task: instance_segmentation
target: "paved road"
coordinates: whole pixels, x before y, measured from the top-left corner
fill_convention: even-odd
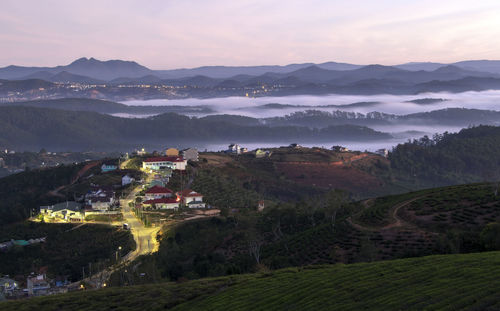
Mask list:
[[[129,224],[137,246],[136,250],[127,255],[123,260],[131,261],[140,255],[149,254],[158,250],[159,243],[156,240],[156,236],[161,227],[154,227],[148,228],[137,218],[129,205],[130,202],[134,202],[135,198],[135,194],[141,190],[141,186],[137,186],[125,199],[119,200],[122,207],[122,213],[124,218],[123,222]]]

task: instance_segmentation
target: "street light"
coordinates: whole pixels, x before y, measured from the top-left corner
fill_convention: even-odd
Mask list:
[[[118,264],[118,254],[120,251],[120,256],[121,258],[121,254],[120,250],[121,252],[122,247],[120,246],[119,246],[117,251],[116,252],[116,261]]]

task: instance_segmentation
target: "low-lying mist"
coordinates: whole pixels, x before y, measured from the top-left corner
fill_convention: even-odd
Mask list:
[[[246,97],[235,97],[200,99],[194,98],[175,100],[160,99],[156,100],[135,100],[123,102],[123,104],[141,106],[147,105],[160,106],[204,106],[211,109],[211,113],[186,114],[190,116],[202,117],[207,115],[222,114],[238,115],[258,118],[281,117],[296,112],[312,109],[322,111],[331,112],[339,110],[366,114],[375,111],[390,114],[401,115],[438,110],[448,108],[462,108],[500,111],[500,91],[496,90],[491,91],[455,93],[424,93],[416,95],[335,95],[317,96],[303,95],[295,96],[250,98]],[[400,124],[394,125],[374,125],[370,127],[376,130],[391,133],[394,138],[377,142],[357,143],[342,141],[332,141],[332,145],[341,144],[356,150],[367,150],[371,151],[381,148],[390,148],[399,143],[426,135],[445,132],[456,132],[465,127],[478,124],[464,124],[463,127],[450,125]],[[217,144],[198,147],[203,149],[214,150],[223,149],[223,145]],[[288,142],[277,142],[273,144],[267,143],[261,147],[285,146]],[[253,143],[249,147],[260,147]],[[327,145],[322,143],[316,145],[323,146]]]
[[[424,93],[416,95],[331,95],[321,96],[301,95],[295,96],[250,98],[246,97],[235,97],[200,99],[195,98],[170,100],[164,99],[127,101],[122,103],[127,105],[180,106],[206,106],[212,108],[214,112],[209,114],[230,114],[261,118],[281,116],[294,112],[307,110],[307,106],[312,109],[325,111],[340,110],[364,113],[375,111],[400,115],[429,111],[447,108],[469,108],[491,110],[500,110],[500,90],[491,91],[454,93]],[[425,98],[441,99],[445,100],[429,104],[416,104],[409,101]],[[292,105],[300,107],[264,108],[268,104]],[[351,103],[373,102],[373,105],[351,105]],[[345,107],[319,107],[333,105]],[[196,116],[203,116],[207,114],[196,114]]]

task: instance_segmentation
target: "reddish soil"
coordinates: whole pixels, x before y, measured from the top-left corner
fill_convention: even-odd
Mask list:
[[[312,185],[323,188],[335,188],[353,191],[368,191],[377,189],[385,185],[381,180],[365,172],[340,162],[279,162],[275,163],[276,170],[295,182],[301,184]]]

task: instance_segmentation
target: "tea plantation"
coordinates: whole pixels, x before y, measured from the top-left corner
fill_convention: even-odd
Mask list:
[[[431,310],[499,310],[500,304],[500,252],[451,255],[439,255],[417,258],[378,262],[346,265],[312,266],[300,268],[290,268],[271,272],[198,280],[178,284],[174,283],[156,284],[72,293],[63,295],[0,303],[0,310],[171,310]]]

